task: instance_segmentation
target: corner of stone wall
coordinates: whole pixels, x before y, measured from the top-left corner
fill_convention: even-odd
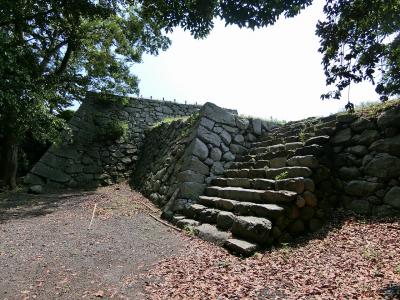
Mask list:
[[[197,202],[200,195],[202,195],[207,185],[211,183],[212,179],[224,175],[224,170],[230,166],[237,156],[247,151],[251,143],[256,141],[258,137],[265,133],[270,129],[268,123],[259,119],[251,118],[245,118],[238,116],[236,112],[223,109],[212,103],[206,103],[199,112],[198,124],[193,128],[192,139],[186,151],[181,169],[178,175],[179,183],[179,192],[176,196],[174,204],[169,206],[173,212],[177,212],[185,210],[192,203]]]
[[[258,119],[240,118],[235,111],[224,109],[212,103],[206,103],[199,112],[192,116],[187,121],[178,120],[169,124],[162,124],[148,131],[146,137],[132,182],[136,187],[154,202],[163,208],[164,216],[168,218],[174,213],[184,210],[192,203],[196,202],[212,179],[223,174],[225,169],[230,166],[236,157],[248,149],[250,144],[270,129],[268,123]]]

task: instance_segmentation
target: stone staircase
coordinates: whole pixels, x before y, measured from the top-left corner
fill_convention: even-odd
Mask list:
[[[318,230],[323,224],[324,212],[318,206],[313,177],[314,171],[319,168],[319,159],[324,153],[325,149],[324,145],[330,140],[329,136],[335,131],[336,119],[330,117],[321,119],[312,118],[298,122],[292,122],[271,131],[265,136],[250,145],[248,151],[240,156],[225,170],[224,177],[214,178],[197,203],[193,204],[184,211],[184,215],[174,215],[173,220],[177,226],[192,231],[197,235],[202,238],[223,246],[235,253],[247,256],[262,248],[275,244],[290,242],[292,238],[305,232]]]

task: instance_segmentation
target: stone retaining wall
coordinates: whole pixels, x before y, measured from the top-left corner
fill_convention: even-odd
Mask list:
[[[360,214],[384,216],[400,213],[400,106],[398,105],[371,117],[346,114],[337,116],[337,131],[331,140],[332,154],[332,173],[334,177],[334,188],[344,206]]]
[[[173,102],[169,102],[104,95],[89,93],[69,124],[72,130],[72,137],[65,132],[61,144],[52,146],[25,178],[25,183],[32,185],[44,185],[49,188],[74,187],[94,187],[101,184],[105,185],[110,184],[129,178],[134,170],[138,156],[138,150],[142,145],[146,129],[158,122],[168,117],[188,116],[199,110],[200,106],[179,104]]]
[[[267,132],[270,128],[268,123],[259,119],[248,119],[237,116],[234,112],[223,109],[211,103],[206,103],[197,115],[193,116],[186,121],[179,120],[168,124],[163,124],[148,131],[146,140],[140,152],[139,161],[133,179],[134,186],[152,200],[163,207],[166,214],[170,214],[174,211],[181,211],[189,204],[196,201],[203,192],[206,186],[214,178],[223,174],[225,169],[235,160],[236,155],[241,153],[248,149],[250,143],[256,141],[258,137]]]
[[[195,202],[213,178],[221,176],[237,156],[249,149],[251,143],[268,134],[270,126],[267,122],[257,119],[239,117],[236,112],[223,109],[211,103],[207,103],[203,107],[159,101],[88,94],[87,98],[71,121],[72,137],[65,133],[61,145],[53,145],[25,178],[26,183],[32,185],[44,185],[55,188],[66,187],[84,187],[111,184],[131,177],[136,188],[162,207],[167,214],[185,209],[190,203]],[[313,121],[316,131],[330,141],[323,147],[315,140],[316,144],[304,145],[302,155],[313,155],[319,158],[319,167],[312,172],[315,185],[315,193],[319,202],[318,207],[325,210],[342,204],[358,213],[384,216],[400,212],[400,106],[398,104],[372,115],[340,114],[320,119],[321,125],[331,124],[329,132],[324,127],[318,128],[318,120]],[[126,129],[121,137],[104,139],[110,124],[125,122]],[[168,117],[179,117],[192,116],[188,119],[156,124]]]

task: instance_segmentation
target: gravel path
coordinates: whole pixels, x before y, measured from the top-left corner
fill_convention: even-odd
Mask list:
[[[0,195],[0,299],[71,299],[86,298],[90,299],[98,297],[121,299],[144,299],[143,290],[146,280],[131,282],[132,277],[147,270],[161,260],[177,253],[188,242],[181,238],[182,234],[159,223],[149,216],[150,209],[157,214],[156,209],[148,200],[137,193],[131,192],[128,186],[120,185],[101,189],[95,192],[80,192],[37,196],[20,193],[4,193]],[[98,206],[96,215],[90,231],[88,228],[95,202]]]

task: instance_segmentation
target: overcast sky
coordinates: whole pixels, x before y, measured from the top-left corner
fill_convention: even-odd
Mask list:
[[[297,17],[290,19],[282,19],[272,26],[254,31],[233,26],[225,27],[222,22],[217,21],[215,28],[205,40],[196,40],[188,33],[178,28],[170,36],[172,43],[170,48],[156,57],[145,54],[142,64],[134,66],[133,73],[137,74],[141,81],[139,86],[142,96],[170,100],[176,99],[177,102],[202,103],[209,101],[223,107],[237,109],[240,114],[262,117],[272,117],[284,120],[295,120],[312,116],[321,116],[341,110],[347,102],[347,90],[341,101],[333,100],[320,101],[320,95],[328,91],[321,63],[321,54],[318,53],[319,41],[315,33],[316,20],[323,18],[322,7],[324,1],[318,0],[313,5],[305,10]],[[350,100],[354,103],[377,101],[378,97],[370,84],[353,85],[350,91]]]

